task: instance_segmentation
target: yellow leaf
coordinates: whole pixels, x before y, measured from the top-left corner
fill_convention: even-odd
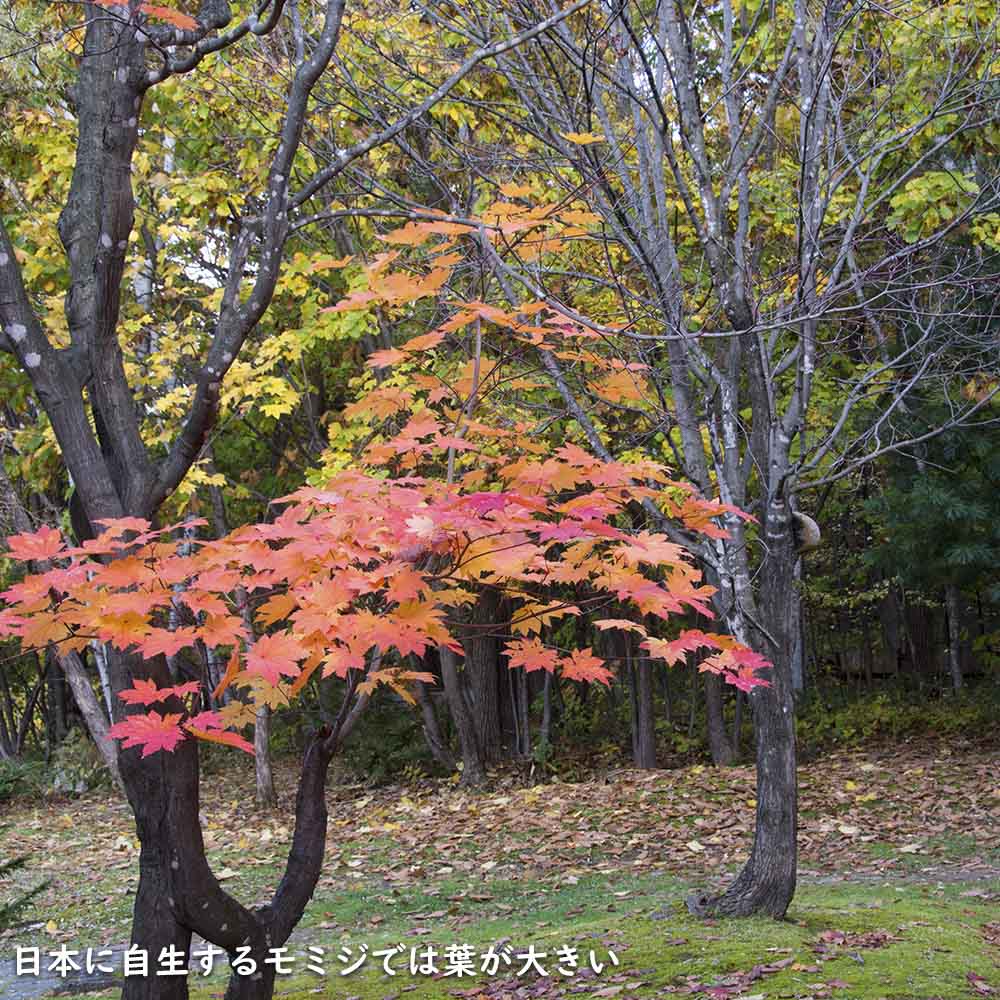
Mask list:
[[[510,182],[499,186],[499,192],[507,197],[514,198],[527,197],[532,194],[532,189],[527,185]]]
[[[570,132],[566,133],[561,133],[562,137],[573,144],[580,145],[587,145],[605,141],[604,137],[590,132],[583,133]]]

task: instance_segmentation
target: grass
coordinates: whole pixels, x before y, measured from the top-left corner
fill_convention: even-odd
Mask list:
[[[920,848],[912,854],[902,853],[894,844],[883,841],[875,841],[866,845],[867,851],[873,858],[880,859],[894,858],[904,871],[915,872],[920,871],[927,863],[929,857],[941,862],[959,864],[972,857],[977,857],[987,864],[996,867],[1000,867],[1000,850],[993,848],[984,849],[974,836],[966,834],[949,833],[929,836],[915,846]]]
[[[331,821],[323,876],[292,944],[299,953],[309,944],[326,949],[326,978],[303,973],[278,978],[277,996],[300,1000],[312,997],[435,1000],[483,995],[491,1000],[593,996],[603,1000],[647,1000],[658,997],[872,1000],[974,1000],[978,976],[1000,994],[1000,927],[992,927],[1000,900],[1000,842],[996,826],[996,754],[989,748],[951,754],[913,748],[882,757],[865,751],[827,758],[803,769],[802,880],[786,920],[695,921],[680,902],[692,887],[722,884],[739,866],[752,824],[752,774],[747,769],[626,772],[611,780],[521,788],[511,783],[474,796],[443,782],[375,790],[331,785]],[[38,923],[0,936],[0,960],[11,958],[16,943],[85,948],[126,941],[137,874],[137,847],[128,808],[103,792],[75,800],[17,801],[0,842],[0,854],[28,853],[27,881],[53,881],[36,907]],[[252,775],[233,772],[207,784],[202,806],[209,861],[234,896],[249,904],[266,900],[279,878],[292,827],[289,813],[258,814],[250,802]],[[577,947],[584,968],[591,948],[601,960],[612,948],[622,963],[594,977],[516,978],[516,966],[493,977],[411,977],[408,967],[409,948],[467,943],[479,952],[499,941],[552,954],[561,944]],[[370,948],[365,969],[342,978],[338,950]],[[193,1000],[222,996],[222,970],[207,979],[191,976]],[[402,943],[395,977],[384,976],[372,951]]]
[[[621,965],[595,978],[568,977],[547,986],[535,980],[535,995],[558,996],[582,991],[599,997],[646,998],[680,991],[712,996],[692,986],[716,987],[717,996],[733,995],[800,998],[829,995],[858,1000],[959,1000],[973,995],[966,975],[972,972],[996,983],[998,967],[978,931],[995,911],[998,885],[992,886],[993,899],[967,895],[966,885],[911,885],[805,884],[800,890],[785,922],[753,919],[708,924],[691,918],[677,901],[685,886],[667,878],[589,877],[541,897],[527,886],[505,883],[489,887],[512,908],[506,915],[487,914],[458,927],[469,908],[458,905],[452,915],[421,921],[429,935],[406,936],[413,917],[403,919],[407,904],[424,905],[430,901],[409,895],[386,913],[385,922],[376,932],[318,938],[329,950],[326,979],[303,976],[279,979],[277,995],[299,1000],[318,995],[378,1000],[405,992],[415,1000],[449,997],[457,990],[489,989],[490,979],[410,977],[403,954],[401,975],[390,977],[375,969],[340,978],[333,952],[343,939],[356,947],[364,940],[372,950],[403,941],[407,948],[467,942],[480,949],[505,938],[520,950],[530,945],[552,954],[560,945],[573,944],[584,957],[592,947],[606,963],[609,948],[617,952]],[[344,926],[358,914],[350,905],[327,899],[331,917]],[[220,993],[220,983],[195,988],[193,997],[205,1000]],[[865,936],[887,931],[891,938],[882,947],[865,947]],[[501,992],[529,986],[531,978],[518,980],[508,972]],[[834,934],[827,954],[815,951],[825,932],[844,932],[845,940]],[[755,968],[783,963],[781,970],[748,975]]]
[[[414,886],[387,894],[372,890],[321,894],[313,903],[295,943],[321,945],[326,951],[326,978],[305,974],[279,977],[276,995],[291,1000],[325,997],[383,1000],[403,994],[415,1000],[434,1000],[480,993],[558,997],[580,994],[638,1000],[677,993],[699,997],[838,998],[852,1000],[967,1000],[975,995],[966,977],[972,972],[994,985],[1000,980],[997,949],[988,945],[980,931],[996,913],[1000,884],[804,882],[784,923],[761,918],[709,923],[690,918],[680,901],[687,884],[669,876],[593,873],[544,890],[527,881],[495,880],[473,886],[462,880],[443,882],[430,894]],[[553,976],[553,982],[513,976],[514,968],[493,978],[412,977],[407,967],[410,948],[436,947],[440,955],[449,944],[468,943],[478,952],[505,939],[517,953],[531,945],[551,956],[561,944],[577,947],[584,967],[591,949],[606,963],[609,949],[616,953],[621,964],[590,978]],[[362,943],[372,952],[399,943],[406,949],[395,964],[401,970],[394,978],[381,972],[381,959],[369,958],[363,970],[341,977],[337,951],[346,944],[356,956]],[[192,977],[193,1000],[217,999],[225,989],[222,977]]]

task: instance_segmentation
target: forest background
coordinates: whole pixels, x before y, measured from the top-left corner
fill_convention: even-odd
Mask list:
[[[285,939],[300,919],[320,877],[328,821],[321,790],[332,758],[341,784],[452,779],[464,788],[591,778],[619,768],[757,763],[752,826],[737,875],[687,899],[695,915],[785,914],[797,886],[797,761],[861,742],[934,738],[952,749],[987,744],[997,720],[1000,453],[996,307],[999,273],[997,9],[978,0],[929,4],[760,3],[388,4],[262,2],[255,8],[9,2],[3,18],[0,275],[0,511],[12,558],[3,560],[0,797],[81,794],[109,779],[127,793],[146,860],[134,910],[133,941]],[[254,800],[265,810],[297,790],[291,858],[268,910],[247,911],[228,896],[186,823],[198,814],[199,743],[252,744]],[[174,850],[185,859],[181,884],[164,859]],[[190,912],[204,898],[218,908],[203,919]]]

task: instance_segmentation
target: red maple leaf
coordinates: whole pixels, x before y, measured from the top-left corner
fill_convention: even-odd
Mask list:
[[[506,492],[477,492],[464,495],[461,499],[461,503],[465,506],[471,507],[478,515],[482,516],[494,510],[503,510],[511,501],[513,494]]]
[[[219,712],[205,711],[192,717],[184,723],[184,729],[192,735],[202,740],[236,747],[251,754],[255,753],[254,746],[236,732],[226,728],[226,724]]]
[[[757,676],[753,667],[741,666],[735,673],[730,672],[725,675],[725,681],[741,690],[748,692],[757,687],[770,687],[770,682]]]
[[[119,698],[129,704],[141,704],[146,706],[168,700],[172,697],[182,698],[189,694],[196,694],[200,689],[200,683],[196,681],[187,682],[182,684],[163,688],[158,688],[155,682],[151,680],[138,679],[134,683],[132,688],[119,692]]]
[[[764,656],[745,646],[741,645],[734,645],[730,650],[731,655],[734,662],[742,667],[753,669],[766,669],[772,666],[771,662],[767,660]]]
[[[142,747],[142,758],[160,750],[173,751],[184,736],[180,724],[181,714],[173,713],[162,715],[154,710],[148,713],[133,715],[109,728],[108,732],[113,738],[123,740],[123,748]]]

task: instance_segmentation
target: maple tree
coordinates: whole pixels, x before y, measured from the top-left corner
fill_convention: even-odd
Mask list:
[[[437,63],[401,108],[394,95],[350,128],[328,130],[316,87],[329,84],[350,94],[356,82],[333,65],[336,49],[358,22],[379,20],[349,13],[341,0],[285,8],[280,0],[235,13],[227,2],[206,2],[191,17],[128,5],[44,5],[30,2],[11,13],[56,69],[53,91],[28,89],[18,95],[46,136],[56,136],[59,153],[47,159],[47,170],[24,177],[23,162],[15,155],[10,188],[18,204],[0,228],[0,350],[2,367],[69,491],[72,529],[81,543],[101,535],[100,524],[150,523],[202,462],[219,419],[228,375],[238,381],[240,357],[256,334],[266,332],[284,264],[297,233],[318,225],[332,211],[333,193],[356,166],[400,138],[487,60],[549,29],[587,3],[581,0],[513,36],[499,20],[490,39],[441,77]],[[262,950],[266,941],[288,936],[315,884],[327,811],[321,790],[334,745],[317,738],[306,751],[299,785],[297,837],[284,880],[264,919],[224,895],[209,871],[198,827],[198,759],[194,739],[175,742],[170,767],[162,766],[163,751],[140,756],[138,747],[119,756],[123,781],[144,853],[133,918],[133,943],[155,953],[170,945],[187,953],[193,931],[227,927],[222,944],[230,950],[245,940]],[[266,47],[273,72],[254,93],[272,102],[256,133],[246,135],[248,154],[235,155],[229,136],[191,144],[177,157],[165,154],[166,139],[154,156],[161,169],[149,169],[159,110],[154,94],[181,119],[190,114],[205,123],[213,112],[190,96],[211,83],[210,67],[249,49],[248,42]],[[122,610],[125,593],[112,595],[95,649],[113,721],[124,706],[118,695],[143,678],[164,689],[175,684],[168,663],[178,635],[158,636],[146,610]],[[215,170],[204,186],[216,205],[225,202],[229,226],[175,212],[169,175],[182,159],[185,180],[234,153],[229,171]],[[246,630],[223,612],[219,596],[203,594],[204,635],[213,645],[234,644]],[[125,982],[129,998],[181,995],[187,984],[152,978]],[[97,707],[84,669],[70,646],[64,662],[81,704]],[[43,616],[22,626],[22,638],[54,649],[54,633],[65,626]],[[148,725],[176,737],[172,699],[146,713]],[[415,11],[401,12],[407,46],[432,35]],[[177,314],[168,294],[159,295],[158,274],[170,277],[161,290],[197,287]],[[127,586],[135,566],[103,569],[109,586]],[[242,381],[270,387],[272,357]],[[162,652],[146,660],[131,640],[149,634]],[[144,227],[137,212],[136,179],[148,178]],[[222,730],[212,718],[180,735],[218,736]],[[258,982],[238,982],[231,987],[233,997],[268,991]],[[182,187],[188,205],[205,203],[204,193],[192,184]],[[14,141],[30,148],[32,128],[19,128]],[[159,399],[162,383],[150,388],[166,371],[175,382]],[[369,60],[384,67],[385,49],[374,44]]]
[[[632,533],[614,523],[629,505],[650,499],[683,522],[723,513],[652,463],[608,465],[570,446],[543,462],[519,462],[505,470],[515,488],[471,493],[422,477],[383,479],[345,471],[321,489],[305,487],[291,496],[274,522],[240,528],[225,538],[188,545],[176,538],[176,526],[155,529],[136,517],[109,521],[97,537],[71,547],[51,527],[9,538],[10,555],[20,559],[46,558],[54,567],[4,591],[0,634],[16,635],[26,647],[51,643],[61,650],[82,649],[95,639],[147,660],[197,644],[231,647],[225,676],[212,693],[216,700],[230,685],[250,687],[247,700],[232,700],[217,711],[194,711],[208,694],[197,681],[161,686],[140,676],[117,695],[136,711],[110,729],[113,736],[148,753],[173,749],[188,735],[253,750],[236,732],[254,718],[248,706],[297,696],[312,674],[353,678],[359,696],[384,683],[409,698],[408,681],[435,679],[404,664],[441,645],[463,651],[448,631],[448,611],[475,601],[481,587],[501,592],[514,603],[508,647],[510,667],[558,672],[568,680],[607,682],[613,672],[590,648],[561,652],[536,637],[554,618],[587,613],[599,629],[628,629],[648,635],[642,617],[665,620],[692,607],[705,615],[712,589],[702,585],[683,548],[651,532]],[[675,665],[686,651],[706,646],[719,650],[699,665],[744,690],[768,682],[755,672],[769,664],[761,657],[728,637],[688,629],[672,640],[646,637],[649,655]],[[248,632],[240,601],[258,592],[257,639]],[[164,611],[179,600],[193,624],[165,628]],[[611,601],[636,613],[637,621],[593,617]],[[574,599],[545,597],[553,586],[573,591]],[[184,706],[181,713],[149,708],[160,703]],[[661,570],[657,580],[642,568]]]
[[[51,567],[6,589],[0,634],[16,635],[23,645],[50,644],[76,650],[97,639],[132,657],[131,683],[117,693],[129,708],[109,732],[144,759],[167,752],[176,758],[166,772],[175,780],[197,781],[191,749],[198,739],[254,751],[239,732],[256,719],[255,704],[294,699],[316,672],[348,682],[337,722],[319,730],[306,755],[298,799],[296,831],[286,873],[268,912],[251,913],[226,894],[207,867],[197,821],[197,795],[182,797],[171,806],[175,823],[192,825],[171,839],[171,884],[184,927],[229,950],[249,941],[262,970],[266,948],[285,942],[320,877],[326,822],[323,782],[330,758],[376,687],[384,684],[410,699],[409,684],[434,679],[408,662],[432,647],[462,652],[450,629],[450,616],[485,587],[503,592],[514,606],[507,645],[511,667],[558,672],[569,681],[608,683],[614,666],[588,648],[563,651],[541,641],[542,625],[567,614],[597,616],[605,605],[631,609],[637,620],[594,617],[598,628],[647,630],[640,620],[664,622],[692,607],[706,614],[710,593],[682,548],[652,532],[635,533],[617,523],[629,507],[650,501],[681,522],[722,513],[653,463],[604,463],[569,445],[545,461],[519,461],[498,471],[506,489],[468,492],[448,482],[415,476],[381,478],[355,470],[343,472],[321,488],[305,487],[282,500],[283,508],[274,521],[242,527],[223,538],[185,545],[173,526],[158,528],[135,516],[109,520],[97,536],[71,546],[49,527],[8,539],[13,557],[47,559]],[[647,639],[650,655],[674,663],[682,649],[707,645],[721,651],[700,664],[744,689],[769,683],[757,671],[768,666],[756,653],[723,636],[684,630],[674,641]],[[212,693],[200,681],[173,682],[165,668],[163,651],[198,644],[230,647],[226,674]],[[180,600],[190,623],[170,631],[164,611]],[[213,709],[207,705],[231,686],[248,689],[246,696]],[[245,595],[256,595],[256,640],[246,625]],[[253,988],[253,996],[268,996],[273,988],[273,968]],[[232,977],[230,995],[247,992],[246,977]]]

